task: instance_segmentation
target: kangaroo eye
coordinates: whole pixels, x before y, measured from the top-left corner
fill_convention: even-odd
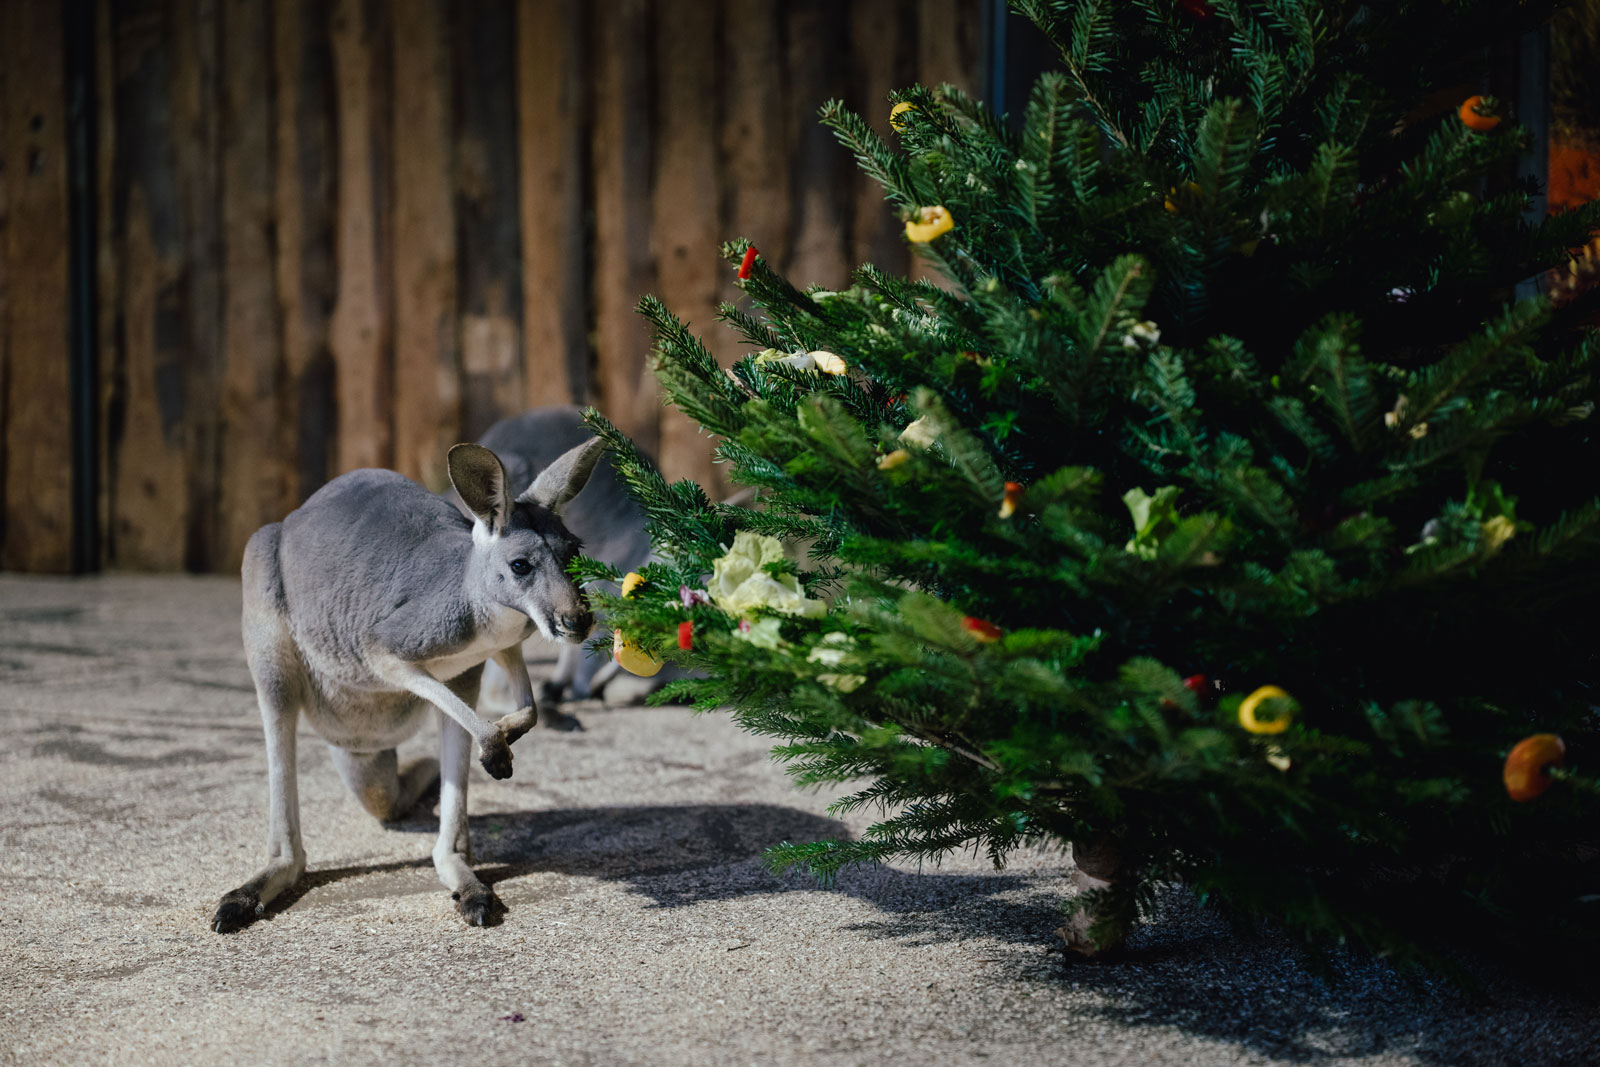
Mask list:
[[[528,560],[524,558],[519,558],[511,561],[509,565],[512,572],[518,576],[525,576],[531,572],[532,567]]]

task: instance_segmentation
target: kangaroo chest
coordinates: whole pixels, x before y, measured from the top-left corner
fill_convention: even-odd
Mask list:
[[[520,643],[530,634],[533,625],[528,616],[514,609],[500,606],[487,624],[481,627],[470,643],[457,650],[422,662],[422,668],[438,680],[448,680],[483,662],[496,652]]]

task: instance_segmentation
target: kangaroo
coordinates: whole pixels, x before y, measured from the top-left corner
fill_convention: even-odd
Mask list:
[[[538,712],[520,645],[536,630],[547,639],[581,643],[595,622],[585,597],[565,572],[580,545],[561,520],[561,511],[586,484],[604,445],[593,439],[561,454],[519,495],[513,495],[505,469],[492,451],[475,444],[457,444],[448,454],[448,473],[467,513],[394,471],[360,469],[330,481],[283,521],[260,528],[248,542],[242,567],[244,642],[265,731],[269,782],[268,864],[220,901],[210,925],[219,933],[241,929],[304,873],[306,859],[300,832],[296,774],[296,729],[301,713],[329,746],[340,775],[369,813],[388,821],[408,811],[437,778],[440,782],[440,832],[432,854],[435,867],[465,923],[486,926],[501,904],[472,871],[466,803],[471,742],[488,774],[499,780],[512,776],[512,744],[535,724]],[[490,724],[474,711],[483,664],[492,658],[510,678],[516,710]],[[440,756],[397,764],[396,746],[419,729],[431,704],[440,713]]]
[[[563,522],[582,543],[585,556],[616,566],[621,571],[635,570],[654,557],[643,511],[631,498],[609,457],[601,458],[588,482],[563,511]],[[529,485],[562,454],[595,439],[583,422],[581,409],[574,406],[551,406],[533,409],[496,422],[479,439],[479,444],[494,451],[504,466],[514,493]],[[555,708],[567,693],[582,700],[605,689],[618,670],[616,662],[586,655],[581,645],[562,644],[553,676],[540,686],[540,725],[566,730],[583,729],[578,719]],[[503,699],[506,683],[503,674],[492,663],[485,668],[483,692]],[[645,691],[653,691],[674,675],[667,671],[647,681]]]

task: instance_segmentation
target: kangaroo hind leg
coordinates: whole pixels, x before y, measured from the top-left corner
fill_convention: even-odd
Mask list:
[[[399,767],[396,750],[391,748],[375,752],[358,753],[330,744],[329,749],[341,777],[365,809],[380,821],[389,822],[396,821],[412,810],[421,798],[439,780],[439,764],[436,759],[425,757],[409,760],[404,768]]]
[[[255,687],[264,730],[269,791],[268,862],[251,879],[222,897],[209,925],[220,934],[249,925],[278,894],[295,883],[305,869],[306,858],[300,831],[296,767],[296,733],[305,686],[302,668],[286,620],[287,610],[279,574],[278,552],[281,524],[271,524],[257,531],[246,547],[242,570],[244,600],[243,635],[248,664]]]
[[[250,924],[278,894],[296,882],[305,869],[306,857],[301,837],[296,770],[296,735],[300,708],[290,700],[281,678],[256,670],[252,661],[265,736],[268,767],[269,805],[268,863],[249,880],[224,896],[220,901],[210,924],[217,933],[228,933]]]

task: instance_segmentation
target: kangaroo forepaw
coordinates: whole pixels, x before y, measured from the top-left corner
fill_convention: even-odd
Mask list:
[[[528,706],[498,719],[494,724],[505,736],[508,744],[513,744],[531,729],[539,720],[540,716],[534,707]]]
[[[547,703],[541,705],[538,714],[539,724],[545,728],[568,732],[575,731],[583,731],[584,727],[581,722],[576,716],[562,712],[552,704]]]
[[[500,780],[511,778],[513,771],[512,765],[513,759],[510,744],[505,733],[498,729],[493,735],[480,744],[480,761],[484,769],[495,779]]]
[[[263,907],[255,893],[242,889],[227,893],[221,900],[211,920],[211,929],[218,933],[230,933],[249,925],[262,913]]]
[[[504,910],[504,905],[488,886],[478,883],[451,894],[457,909],[466,925],[482,927],[496,924]]]

